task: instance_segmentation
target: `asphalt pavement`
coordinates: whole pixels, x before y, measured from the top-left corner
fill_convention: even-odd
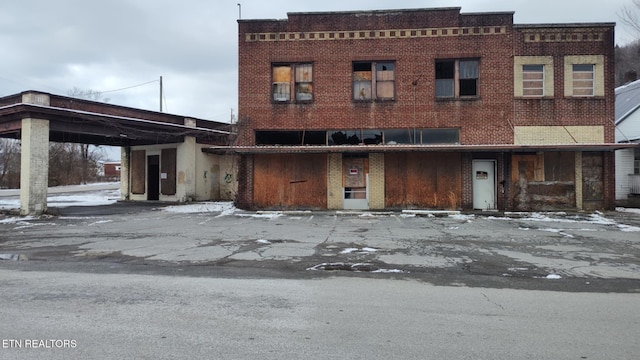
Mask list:
[[[200,204],[171,205],[162,203],[119,202],[107,206],[62,208],[53,215],[31,218],[0,217],[0,254],[22,261],[0,260],[0,268],[55,271],[118,273],[138,273],[187,276],[247,277],[300,279],[333,276],[415,279],[440,285],[598,292],[640,292],[640,214],[635,212],[587,213],[491,213],[357,212],[252,212],[235,209],[231,203],[210,203]]]

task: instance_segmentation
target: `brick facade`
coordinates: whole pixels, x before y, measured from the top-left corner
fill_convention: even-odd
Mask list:
[[[526,150],[534,154],[554,149],[553,145],[564,146],[564,151],[582,151],[581,144],[608,144],[614,142],[613,77],[614,73],[613,24],[513,25],[513,12],[462,14],[458,8],[349,12],[289,13],[286,20],[239,20],[239,132],[236,145],[245,149],[245,166],[250,164],[250,154],[268,151],[279,153],[328,152],[327,168],[319,172],[327,176],[327,208],[337,208],[342,201],[336,192],[343,187],[338,165],[342,154],[356,152],[368,154],[370,183],[369,208],[384,208],[390,194],[385,189],[385,172],[398,167],[386,167],[384,152],[421,151],[461,152],[460,163],[453,162],[454,171],[434,170],[425,176],[457,175],[459,185],[443,193],[433,184],[434,193],[425,195],[421,192],[429,182],[437,184],[436,180],[409,176],[394,184],[394,188],[434,198],[430,203],[440,207],[445,196],[458,208],[473,208],[474,179],[470,163],[476,159],[495,159],[495,207],[502,209],[512,208],[515,194],[546,187],[536,183],[523,189],[509,154]],[[371,92],[381,91],[375,84],[390,79],[376,76],[376,63],[391,64],[392,91],[380,98],[354,99],[358,63],[371,65]],[[544,97],[525,97],[523,67],[530,63],[544,65]],[[575,97],[567,87],[575,84],[573,64],[593,66],[593,96]],[[374,144],[355,141],[353,148],[331,149],[331,133],[344,130],[365,135],[366,131],[381,134]],[[613,169],[608,154],[600,153],[604,158],[602,207],[609,207],[612,199]],[[311,97],[303,101],[296,98],[297,85],[296,64],[307,64],[313,73],[306,81]],[[456,69],[451,83],[456,89],[452,97],[438,97],[439,83],[450,75],[439,75],[437,68],[442,63]],[[291,66],[291,84],[285,83],[285,102],[274,98],[277,66]],[[551,170],[555,167],[553,156],[524,158],[534,162],[518,164]],[[427,139],[434,130],[455,131],[456,141],[427,143]],[[251,184],[260,179],[247,179],[240,188],[239,203],[252,206]],[[405,150],[387,137],[392,131],[409,133],[411,150]],[[462,61],[477,62],[476,75],[464,75]],[[578,194],[578,175],[554,180],[574,183],[571,197]],[[462,96],[463,79],[475,80],[470,96]],[[406,162],[428,166],[433,159],[425,154]],[[403,206],[424,206],[430,202],[414,202]],[[470,149],[485,144],[487,150]],[[543,177],[526,181],[551,181]],[[546,195],[531,193],[530,199]],[[292,202],[291,208],[306,205]],[[286,132],[287,141],[277,137]],[[530,208],[541,207],[532,200]],[[307,181],[312,181],[313,174],[306,174]],[[579,208],[580,201],[575,200],[572,205]],[[448,145],[455,145],[455,150],[447,150]],[[315,143],[307,143],[313,135]]]

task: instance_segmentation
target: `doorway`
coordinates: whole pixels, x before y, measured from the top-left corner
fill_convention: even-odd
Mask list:
[[[350,155],[345,154],[343,157],[343,208],[354,210],[369,210],[369,192],[368,169],[368,155]]]
[[[496,210],[496,181],[495,177],[496,169],[496,160],[473,160],[472,163],[473,189],[473,208],[480,210]]]
[[[147,200],[159,200],[160,186],[160,155],[152,155],[147,157]]]

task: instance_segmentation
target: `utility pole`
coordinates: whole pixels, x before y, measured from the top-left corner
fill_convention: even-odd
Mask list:
[[[160,76],[159,83],[160,88],[160,92],[159,105],[160,103],[159,110],[161,112],[163,112],[163,81],[162,76]]]

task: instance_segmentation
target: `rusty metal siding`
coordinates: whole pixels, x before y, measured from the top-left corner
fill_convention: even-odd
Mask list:
[[[419,207],[452,209],[460,207],[462,198],[461,171],[461,153],[387,153],[385,157],[385,203],[387,208],[406,208]]]
[[[278,154],[276,155],[254,155],[253,205],[257,208],[296,208],[327,209],[327,154]]]
[[[131,150],[131,194],[144,194],[146,190],[146,183],[145,185],[146,173],[145,171],[146,167],[146,150]]]
[[[176,195],[176,172],[177,152],[177,148],[169,148],[167,149],[161,149],[161,174],[163,174],[161,178],[161,194],[166,195]]]

